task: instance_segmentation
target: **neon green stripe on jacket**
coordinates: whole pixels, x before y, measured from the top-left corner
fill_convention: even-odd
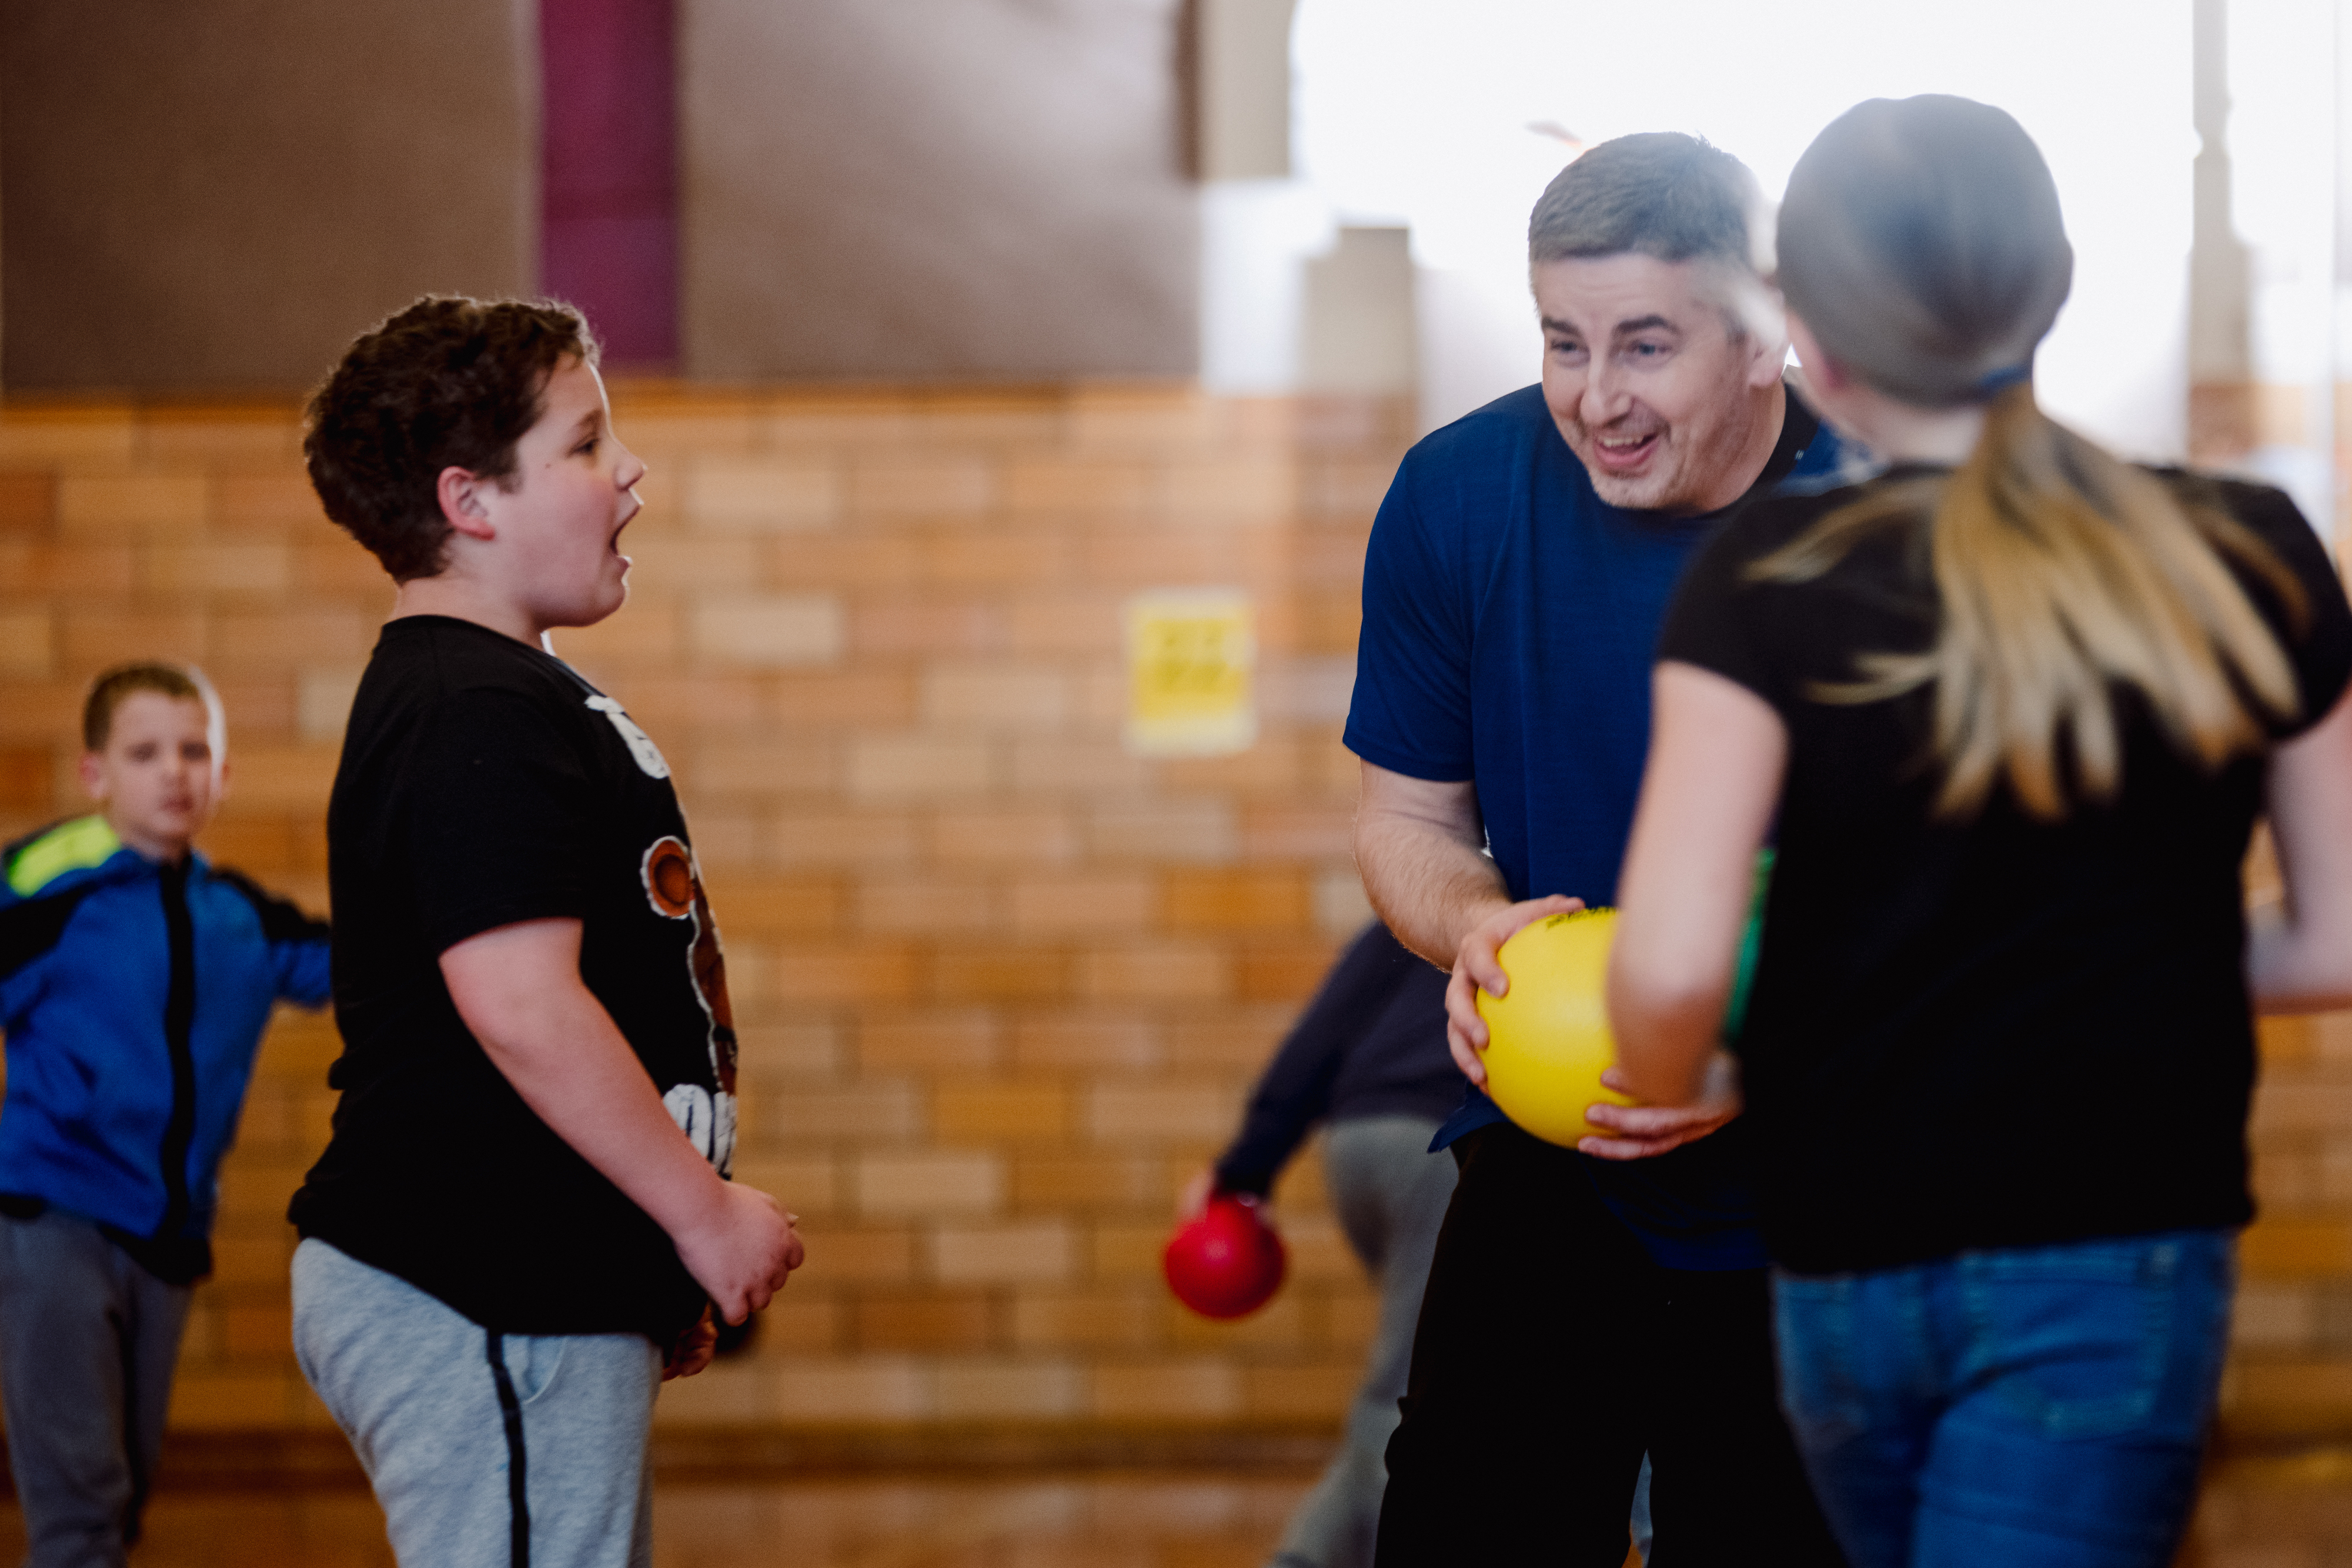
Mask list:
[[[101,814],[64,822],[25,845],[10,861],[6,869],[7,886],[20,897],[30,897],[63,873],[100,864],[121,847],[121,842]]]

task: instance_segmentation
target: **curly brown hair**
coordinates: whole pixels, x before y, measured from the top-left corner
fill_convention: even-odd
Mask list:
[[[560,361],[571,357],[595,365],[600,349],[583,317],[572,307],[556,301],[478,300],[464,297],[427,296],[356,340],[308,402],[303,446],[309,476],[328,516],[376,556],[395,581],[436,575],[445,567],[450,526],[442,515],[437,492],[439,475],[452,465],[504,486],[515,474],[517,442],[542,413],[544,388]]]

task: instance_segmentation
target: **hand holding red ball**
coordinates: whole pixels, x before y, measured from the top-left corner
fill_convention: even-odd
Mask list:
[[[1179,1227],[1163,1253],[1163,1270],[1172,1292],[1192,1310],[1214,1319],[1239,1318],[1260,1308],[1276,1292],[1286,1272],[1286,1252],[1280,1237],[1262,1216],[1257,1197],[1222,1192],[1211,1195],[1202,1211]]]

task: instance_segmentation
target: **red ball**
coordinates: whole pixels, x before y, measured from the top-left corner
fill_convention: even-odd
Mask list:
[[[1192,1310],[1213,1319],[1238,1318],[1257,1310],[1276,1293],[1286,1273],[1286,1252],[1280,1237],[1260,1215],[1256,1199],[1230,1194],[1213,1196],[1204,1213],[1179,1228],[1163,1253],[1163,1270],[1172,1292]]]

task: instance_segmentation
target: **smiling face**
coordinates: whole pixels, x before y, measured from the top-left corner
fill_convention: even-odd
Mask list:
[[[641,507],[633,487],[645,474],[645,465],[613,435],[604,388],[595,369],[575,357],[560,361],[544,388],[541,416],[517,443],[515,471],[504,485],[483,485],[475,492],[490,528],[499,589],[536,635],[551,628],[591,625],[615,612],[626,601],[630,559],[616,548],[620,533]]]
[[[1531,274],[1546,345],[1542,382],[1545,399],[1561,435],[1584,465],[1601,498],[1617,507],[1691,516],[1727,506],[1751,486],[1777,443],[1783,408],[1779,375],[1784,345],[1754,333],[1735,335],[1705,262],[1671,262],[1631,252],[1541,262]]]
[[[103,747],[83,755],[80,768],[83,783],[120,840],[151,860],[175,861],[184,855],[194,837],[210,819],[221,793],[226,764],[205,704],[141,689],[122,697],[113,709]]]

